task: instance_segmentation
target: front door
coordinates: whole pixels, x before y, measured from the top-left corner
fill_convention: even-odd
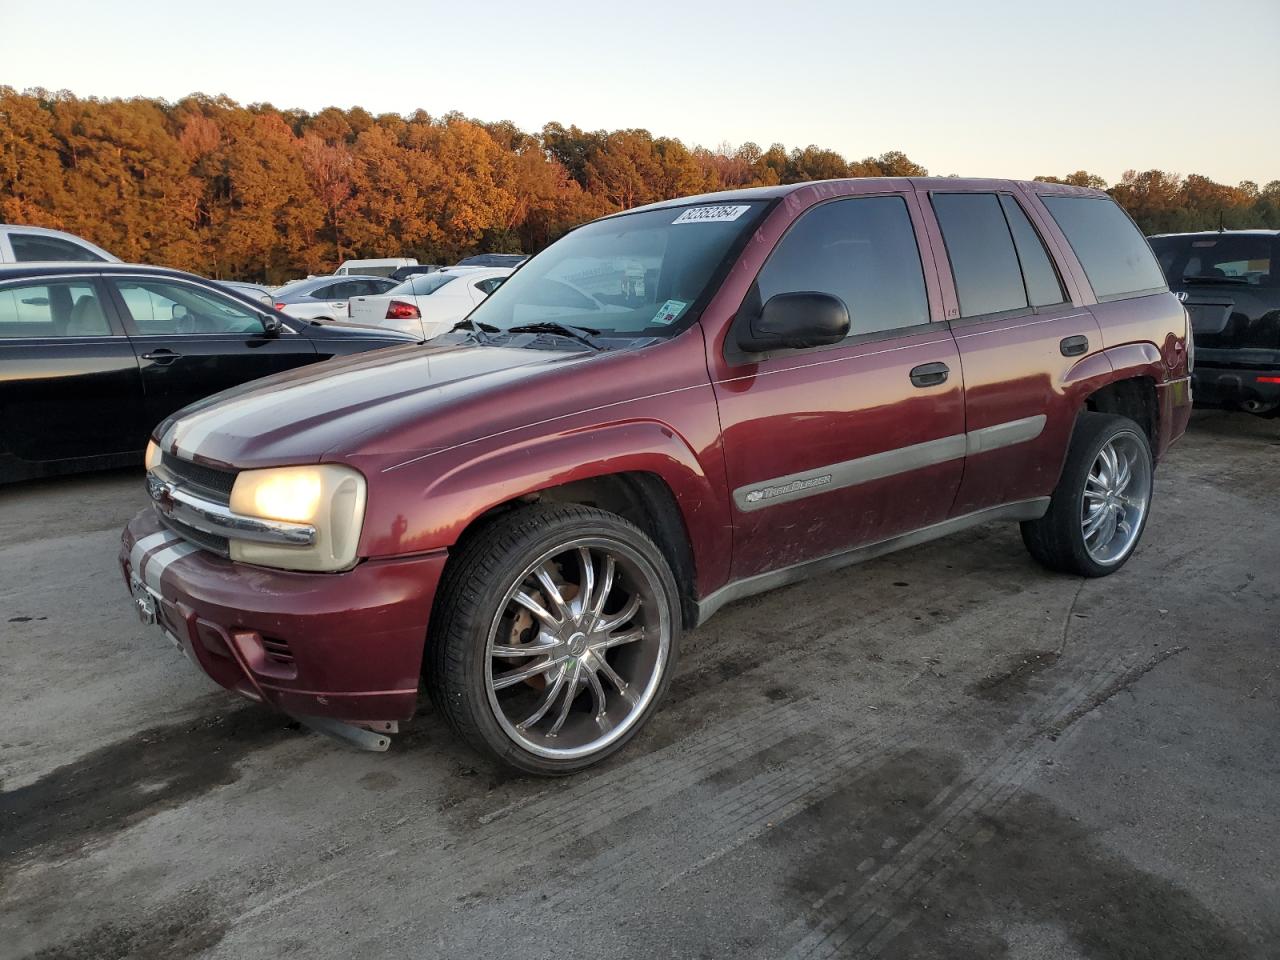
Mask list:
[[[778,293],[814,291],[836,295],[846,304],[852,321],[848,338],[836,346],[733,357],[733,331],[729,331],[725,357],[711,357],[735,522],[733,578],[740,579],[882,540],[945,520],[961,478],[965,454],[963,380],[956,345],[941,315],[941,303],[928,295],[919,243],[919,214],[913,197],[895,194],[834,199],[812,207],[790,227],[759,273],[735,324]]]
[[[311,342],[287,326],[277,335],[265,334],[263,315],[244,303],[183,279],[140,276],[113,276],[109,281],[115,290],[142,373],[148,429],[181,407],[229,387],[315,361],[318,356]]]

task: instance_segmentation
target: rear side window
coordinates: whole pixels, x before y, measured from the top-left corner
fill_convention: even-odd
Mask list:
[[[929,322],[929,311],[917,241],[905,201],[900,197],[871,197],[841,200],[823,204],[804,214],[784,237],[763,268],[757,281],[761,305],[777,294],[791,292],[822,292],[837,296],[845,303],[851,318],[850,337]]]
[[[84,246],[64,239],[34,234],[10,233],[10,240],[15,260],[19,262],[50,261],[103,262],[104,258]]]
[[[1038,307],[1063,303],[1065,297],[1060,281],[1041,239],[1021,207],[1012,196],[1001,194],[1000,200],[1010,229],[1021,266],[1028,300],[1033,307]]]
[[[957,290],[962,318],[1025,309],[1028,301],[1017,253],[998,196],[992,193],[958,193],[954,194],[934,194],[931,199],[943,235]]]
[[[1040,197],[1074,250],[1098,299],[1110,300],[1156,292],[1166,288],[1165,279],[1147,241],[1126,214],[1111,200],[1106,198],[1055,196]]]
[[[107,336],[111,331],[95,285],[90,280],[68,280],[0,287],[0,340],[32,337]]]

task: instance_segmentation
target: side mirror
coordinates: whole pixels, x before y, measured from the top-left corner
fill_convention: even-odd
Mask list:
[[[183,320],[189,316],[189,312],[187,307],[181,304],[175,303],[171,305],[171,318],[176,321]]]
[[[270,337],[275,337],[279,335],[283,329],[283,325],[280,319],[273,315],[263,315],[262,322],[265,336]]]
[[[838,343],[847,337],[850,329],[849,311],[841,299],[832,295],[818,292],[793,292],[774,295],[768,300],[757,315],[751,317],[748,325],[738,333],[737,341],[740,348],[747,353],[763,353],[779,349],[816,347]]]

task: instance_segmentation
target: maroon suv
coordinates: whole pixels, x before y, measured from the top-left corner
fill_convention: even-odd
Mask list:
[[[120,559],[139,608],[221,685],[377,749],[415,710],[421,681],[459,734],[523,771],[573,772],[618,750],[656,707],[674,671],[680,636],[732,600],[992,520],[1019,521],[1029,553],[1051,569],[1093,577],[1115,572],[1135,550],[1149,513],[1154,465],[1184,429],[1190,413],[1188,319],[1134,223],[1103,193],[1065,186],[992,180],[856,179],[737,191],[659,203],[586,224],[528,262],[452,333],[427,345],[388,349],[258,381],[189,407],[159,425],[147,457],[151,505],[126,528]]]

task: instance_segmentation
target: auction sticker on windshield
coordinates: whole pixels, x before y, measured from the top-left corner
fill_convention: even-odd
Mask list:
[[[735,221],[751,209],[749,205],[713,205],[715,206],[693,207],[685,210],[671,223],[676,224],[686,223],[723,222]]]
[[[652,321],[652,325],[668,325],[674,322],[684,310],[687,305],[687,301],[675,300],[668,300],[658,310]]]

